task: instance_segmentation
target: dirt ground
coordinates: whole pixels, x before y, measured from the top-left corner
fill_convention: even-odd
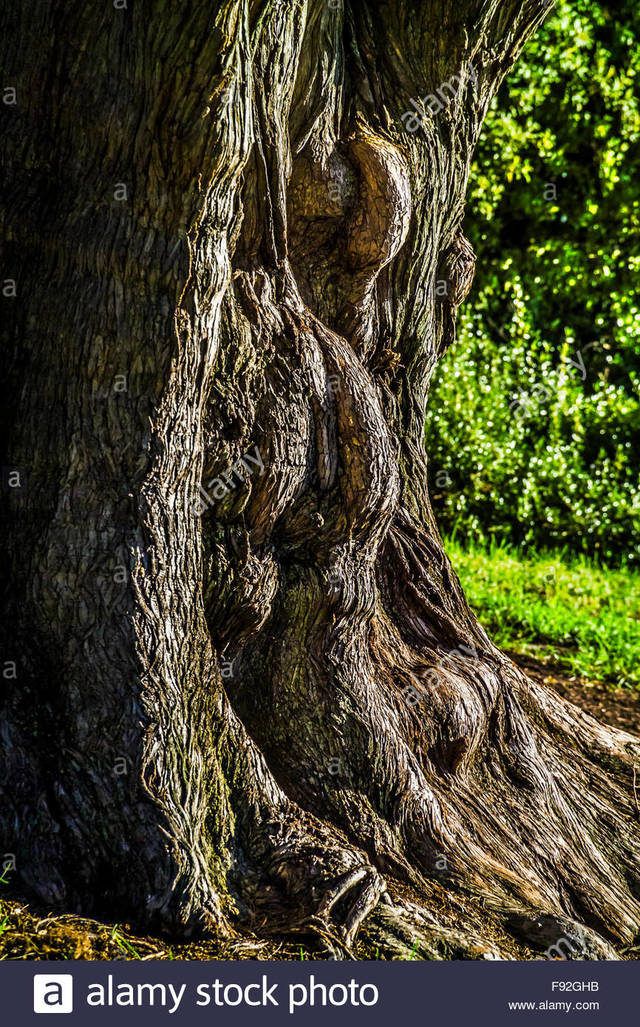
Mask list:
[[[583,709],[604,724],[624,730],[634,734],[640,734],[640,691],[623,688],[613,690],[599,682],[590,682],[540,662],[532,658],[507,651],[513,660],[538,682],[544,683],[558,692],[561,696]]]

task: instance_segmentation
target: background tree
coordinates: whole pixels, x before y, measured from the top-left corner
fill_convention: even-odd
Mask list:
[[[630,942],[639,928],[638,836],[633,781],[638,745],[535,686],[493,647],[471,613],[441,545],[428,500],[423,429],[428,384],[472,277],[472,254],[460,228],[471,156],[491,97],[549,6],[536,0],[468,0],[453,7],[433,2],[267,3],[87,5],[25,2],[2,14],[3,67],[17,100],[4,111],[3,200],[4,269],[17,286],[5,303],[6,528],[3,709],[1,833],[25,888],[47,901],[187,932],[205,925],[230,931],[238,917],[262,932],[313,928],[332,948],[348,953],[368,912],[383,946],[402,953],[407,935],[424,954],[497,955],[510,934],[539,949],[569,930],[584,955],[610,955],[610,942]]]

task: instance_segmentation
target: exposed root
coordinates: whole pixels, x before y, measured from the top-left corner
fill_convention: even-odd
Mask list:
[[[372,868],[363,867],[349,873],[335,884],[325,895],[313,919],[324,925],[335,906],[349,894],[355,892],[347,905],[337,932],[343,939],[345,949],[350,950],[363,920],[377,905],[381,896],[386,890],[386,885],[382,877]]]
[[[388,958],[407,960],[412,959],[440,960],[449,959],[483,959],[490,960],[507,959],[522,955],[522,951],[509,944],[508,939],[489,927],[472,911],[460,912],[457,917],[450,912],[438,913],[410,901],[395,898],[378,906],[367,924],[368,942]]]

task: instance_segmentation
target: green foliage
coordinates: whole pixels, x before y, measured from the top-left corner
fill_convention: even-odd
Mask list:
[[[638,496],[640,437],[640,301],[637,287],[640,268],[640,64],[640,17],[635,1],[625,0],[605,10],[584,0],[560,3],[507,81],[488,116],[471,182],[467,232],[479,257],[475,287],[459,321],[459,342],[443,361],[432,386],[427,425],[436,511],[443,529],[469,539],[495,536],[518,544],[559,545],[612,562],[640,562],[640,500]]]
[[[601,569],[584,557],[567,558],[565,553],[532,554],[528,559],[521,553],[494,544],[486,548],[464,547],[454,540],[448,540],[446,548],[460,576],[470,602],[497,645],[558,663],[583,676],[617,685],[640,687],[640,573],[626,569]]]

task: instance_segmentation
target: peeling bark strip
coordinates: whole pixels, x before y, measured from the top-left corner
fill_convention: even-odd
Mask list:
[[[454,337],[456,311],[472,284],[473,255],[461,229],[469,165],[485,112],[500,82],[550,5],[538,0],[466,0],[455,5],[395,0],[247,2],[105,5],[26,1],[2,13],[3,68],[17,100],[3,111],[2,218],[5,278],[16,286],[2,296],[4,467],[21,469],[26,487],[5,490],[3,665],[0,735],[0,849],[12,855],[21,887],[52,905],[178,930],[313,931],[330,950],[348,955],[364,916],[388,954],[475,957],[545,951],[555,939],[572,936],[581,956],[608,958],[612,944],[634,940],[640,924],[639,834],[632,791],[639,741],[607,728],[531,682],[493,647],[471,613],[442,548],[427,496],[423,424],[429,380],[439,356]],[[449,104],[412,134],[402,122],[413,97],[432,95],[455,74],[460,84]]]

